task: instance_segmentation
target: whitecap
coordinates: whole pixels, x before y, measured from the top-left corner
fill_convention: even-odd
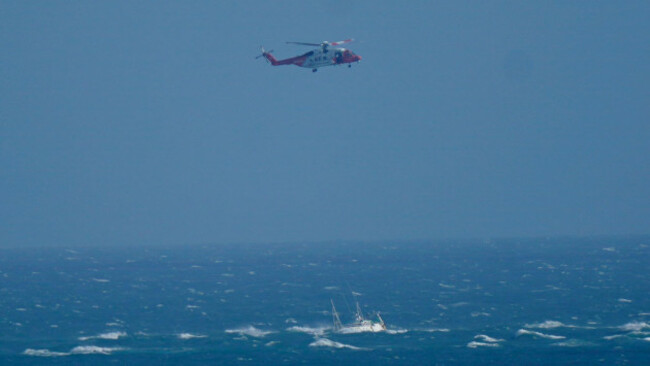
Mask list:
[[[632,303],[632,300],[623,298],[619,298],[618,301],[618,302],[625,303]]]
[[[247,327],[235,329],[228,329],[224,332],[229,333],[234,333],[239,334],[243,336],[245,335],[260,338],[265,336],[271,333],[274,333],[271,331],[267,331],[261,330],[253,326],[249,326]]]
[[[93,278],[92,280],[99,283],[107,283],[111,281],[107,279],[96,278]]]
[[[187,333],[181,333],[176,336],[180,339],[186,340],[190,339],[199,338],[205,338],[208,336],[206,335],[202,335]]]
[[[468,349],[469,348],[488,347],[498,347],[501,346],[497,343],[488,343],[473,341],[472,341],[467,344]]]
[[[92,346],[79,346],[75,347],[69,352],[59,352],[51,351],[47,349],[27,349],[22,353],[25,355],[39,357],[59,357],[68,356],[73,354],[77,355],[82,354],[101,354],[108,355],[115,351],[125,350],[124,348],[118,347],[100,347],[90,345]]]
[[[621,330],[628,331],[640,331],[646,328],[650,328],[650,324],[646,322],[642,322],[634,321],[619,327]]]
[[[23,352],[24,355],[40,357],[57,357],[66,356],[70,355],[70,353],[62,352],[57,352],[51,351],[47,349],[29,349],[29,348],[24,351]]]
[[[110,332],[101,334],[94,336],[79,337],[78,339],[82,341],[85,341],[95,339],[113,340],[117,340],[122,337],[126,337],[127,333],[119,331],[115,331],[117,332]]]
[[[330,340],[331,339],[323,338],[318,338],[313,342],[308,345],[311,347],[329,347],[341,349],[346,348],[346,349],[357,350],[367,350],[366,348],[362,348]]]
[[[613,339],[625,337],[625,335],[619,334],[615,335],[607,336],[605,336],[602,338],[606,340],[611,340]]]
[[[577,339],[571,339],[566,341],[552,344],[553,346],[566,347],[578,347],[593,346],[594,344],[590,342]]]
[[[422,329],[422,331],[427,332],[450,332],[450,330],[446,328],[430,328],[428,329]]]
[[[90,345],[91,346],[78,346],[74,348],[70,351],[70,354],[101,354],[108,355],[115,351],[119,351],[125,349],[120,347],[102,347]]]
[[[293,326],[289,328],[286,329],[289,331],[306,333],[315,336],[319,336],[323,335],[326,331],[330,329],[330,327],[318,327],[314,328],[306,326]]]
[[[502,342],[505,340],[503,339],[499,339],[493,338],[489,336],[482,334],[478,334],[480,335],[477,335],[473,338],[481,340],[485,342],[492,343]]]
[[[387,329],[386,332],[388,334],[403,334],[408,332],[408,330],[406,329]]]
[[[561,322],[553,320],[547,320],[541,323],[526,324],[525,327],[529,328],[550,329],[561,327],[572,327],[567,325],[566,325]]]
[[[540,332],[532,331],[524,329],[519,329],[516,334],[516,336],[529,335],[535,336],[548,339],[564,339],[567,337],[554,335],[545,334]]]

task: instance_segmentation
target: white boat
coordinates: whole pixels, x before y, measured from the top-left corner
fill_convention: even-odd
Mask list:
[[[356,302],[356,307],[355,322],[350,324],[342,324],[338,313],[336,310],[333,300],[331,300],[334,329],[335,332],[345,334],[372,332],[374,333],[386,331],[386,326],[379,313],[376,314],[378,321],[374,321],[367,319],[365,319],[358,302]]]

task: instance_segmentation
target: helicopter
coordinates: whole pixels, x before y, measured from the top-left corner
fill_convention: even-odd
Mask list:
[[[262,54],[257,56],[256,59],[263,57],[274,66],[289,65],[295,65],[300,67],[311,68],[312,72],[316,72],[320,67],[347,64],[349,68],[354,63],[359,61],[363,58],[348,49],[336,47],[340,45],[352,42],[354,39],[347,39],[342,41],[332,42],[324,41],[320,43],[290,42],[285,42],[288,44],[293,44],[307,46],[316,46],[317,48],[304,54],[282,60],[278,60],[271,54],[273,51],[267,51],[261,46]]]

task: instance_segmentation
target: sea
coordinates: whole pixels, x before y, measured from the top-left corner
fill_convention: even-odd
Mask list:
[[[551,238],[418,241],[285,243],[212,245],[122,245],[99,247],[33,247],[0,249],[0,365],[208,365],[283,365],[288,364],[393,365],[650,365],[650,236],[630,237]],[[357,301],[367,318],[375,320],[378,311],[389,329],[381,333],[337,334],[333,329],[331,301],[335,303],[343,323],[351,323]]]

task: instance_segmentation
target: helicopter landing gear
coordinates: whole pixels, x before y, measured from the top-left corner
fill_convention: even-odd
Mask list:
[[[311,70],[313,71],[311,72],[317,72],[317,69],[315,68]]]

